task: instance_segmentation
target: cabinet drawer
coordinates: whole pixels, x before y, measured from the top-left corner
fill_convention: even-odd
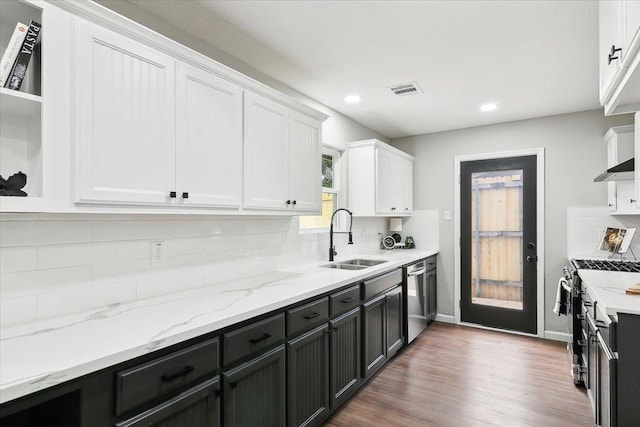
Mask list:
[[[357,285],[347,289],[330,295],[330,317],[333,317],[356,307],[360,304],[360,286]]]
[[[263,350],[282,341],[285,336],[285,323],[284,314],[279,314],[231,332],[224,335],[223,360],[224,365],[226,366],[252,354]]]
[[[402,271],[403,270],[399,269],[367,281],[363,282],[365,300],[369,299],[392,287],[396,286],[402,283]]]
[[[288,336],[292,336],[298,333],[312,328],[328,320],[329,314],[329,297],[323,298],[293,309],[287,310],[286,314],[287,320],[287,328]]]
[[[116,415],[120,415],[129,410],[140,406],[154,399],[171,393],[207,376],[213,375],[219,368],[219,342],[216,338],[187,348],[130,369],[118,372],[116,376]]]

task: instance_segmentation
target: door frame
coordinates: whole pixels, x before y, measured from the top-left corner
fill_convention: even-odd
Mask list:
[[[526,156],[536,156],[537,170],[537,187],[536,202],[537,232],[536,230],[538,260],[537,265],[537,310],[536,314],[537,332],[536,336],[543,338],[545,334],[544,329],[544,288],[545,284],[544,269],[545,262],[544,220],[545,216],[544,197],[544,172],[545,168],[544,153],[544,147],[536,148],[488,153],[482,153],[466,155],[458,155],[454,157],[454,319],[456,324],[462,324],[470,326],[483,327],[479,325],[461,322],[460,318],[461,290],[461,265],[460,258],[461,254],[460,245],[461,234],[460,227],[461,218],[460,205],[460,166],[461,162]],[[523,335],[532,335],[525,333],[500,329],[495,330]]]

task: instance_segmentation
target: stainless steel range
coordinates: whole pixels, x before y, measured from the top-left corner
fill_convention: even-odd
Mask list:
[[[601,260],[577,259],[570,260],[576,269],[596,270],[625,272],[640,272],[640,262],[632,261],[623,261]]]
[[[572,377],[575,384],[588,387],[587,381],[588,361],[586,356],[589,343],[589,337],[583,335],[583,325],[586,320],[584,306],[590,307],[591,302],[585,300],[585,292],[578,273],[578,269],[623,272],[640,272],[640,262],[634,261],[621,261],[590,259],[571,259],[570,265],[563,268],[563,277],[566,285],[562,287],[562,300],[566,305],[559,314],[567,314],[568,326],[573,338],[568,346],[572,361]]]

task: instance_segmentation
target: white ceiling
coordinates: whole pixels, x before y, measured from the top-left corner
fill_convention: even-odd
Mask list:
[[[598,108],[598,65],[597,58],[598,6],[596,1],[269,1],[164,1],[130,0],[134,4],[164,19],[272,77],[373,129],[391,138]],[[416,96],[396,97],[387,88],[392,85],[416,80],[425,93]],[[498,102],[498,110],[481,114],[478,106],[487,102]],[[353,106],[342,100],[349,93],[361,94],[362,102]]]

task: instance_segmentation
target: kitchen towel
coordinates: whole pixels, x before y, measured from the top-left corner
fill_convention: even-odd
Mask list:
[[[560,315],[567,315],[567,298],[566,294],[563,290],[563,288],[568,288],[567,279],[561,276],[558,283],[556,299],[555,305],[553,309],[553,313]]]

